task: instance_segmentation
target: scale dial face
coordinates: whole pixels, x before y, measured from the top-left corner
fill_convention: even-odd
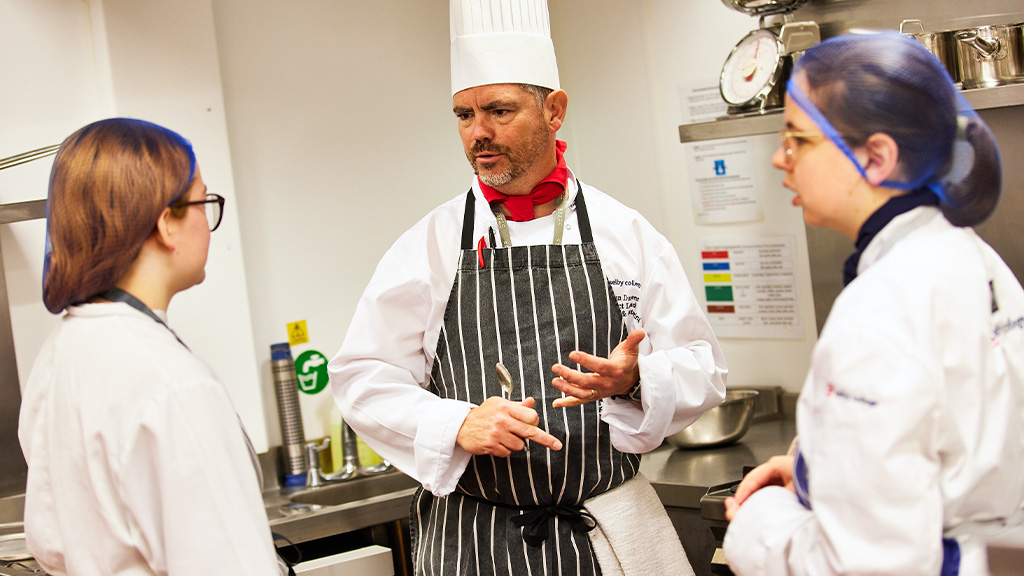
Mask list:
[[[759,104],[766,97],[781,75],[783,61],[782,57],[783,49],[780,39],[773,31],[760,29],[751,32],[735,46],[724,64],[720,79],[720,89],[722,97],[728,104],[738,107],[748,107]]]

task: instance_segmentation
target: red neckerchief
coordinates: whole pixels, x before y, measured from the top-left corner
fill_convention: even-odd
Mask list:
[[[510,213],[509,218],[514,221],[529,221],[535,218],[533,207],[552,201],[565,191],[568,180],[568,170],[564,158],[564,152],[567,146],[564,141],[556,140],[556,167],[550,174],[534,187],[530,194],[513,196],[506,195],[479,181],[480,188],[488,203],[504,203]]]

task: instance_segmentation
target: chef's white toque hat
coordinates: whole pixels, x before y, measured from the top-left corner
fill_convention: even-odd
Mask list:
[[[476,86],[504,83],[518,83],[531,84],[556,90],[560,88],[557,67],[550,30],[547,0],[450,0],[452,94]]]

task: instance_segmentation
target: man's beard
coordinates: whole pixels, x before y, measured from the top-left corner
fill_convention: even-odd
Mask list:
[[[524,174],[538,159],[543,154],[547,144],[548,131],[542,127],[524,138],[521,146],[515,149],[495,143],[489,140],[476,141],[467,153],[467,157],[481,182],[495,188],[508,184]],[[485,152],[504,155],[507,162],[505,169],[500,171],[496,170],[482,169],[476,159],[476,155]]]

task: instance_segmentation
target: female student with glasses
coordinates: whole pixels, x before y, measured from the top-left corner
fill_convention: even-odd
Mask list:
[[[48,574],[235,574],[280,575],[262,498],[257,460],[229,397],[213,373],[170,329],[166,312],[173,296],[203,281],[211,234],[220,223],[224,199],[207,191],[189,141],[164,127],[138,120],[114,118],[87,125],[63,141],[52,168],[47,207],[47,235],[43,279],[43,301],[51,313],[64,315],[37,357],[23,395],[18,434],[29,467],[25,503],[25,529],[28,549]]]

